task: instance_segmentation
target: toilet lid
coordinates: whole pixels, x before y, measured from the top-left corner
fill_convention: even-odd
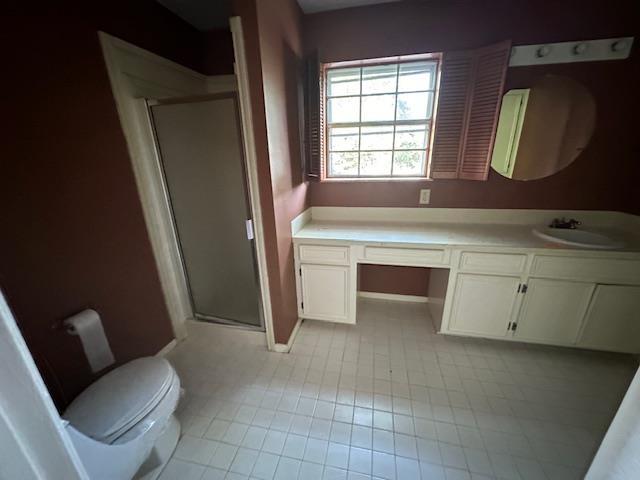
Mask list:
[[[107,443],[111,443],[141,420],[156,406],[166,393],[170,386],[175,373],[172,367],[165,359],[156,357],[146,357],[134,360],[110,372],[91,385],[72,402],[63,415],[77,430],[93,439]]]

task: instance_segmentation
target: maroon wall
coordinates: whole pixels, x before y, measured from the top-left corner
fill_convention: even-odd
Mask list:
[[[358,291],[418,296],[428,296],[429,274],[431,269],[419,267],[412,267],[362,264],[359,268],[359,282]]]
[[[0,201],[3,206],[0,241],[0,284],[54,399],[61,409],[94,379],[77,338],[50,327],[84,308],[95,308],[100,314],[118,364],[140,356],[154,354],[173,338],[132,169],[97,36],[98,28],[187,65],[199,68],[201,57],[200,34],[151,1],[127,3],[126,8],[115,2],[108,8],[93,5],[99,11],[73,17],[31,15],[3,17],[2,40],[4,54],[3,91],[9,93],[3,102],[3,139],[0,160]]]
[[[636,185],[639,175],[637,122],[639,65],[638,55],[635,51],[629,60],[569,65],[509,68],[506,88],[526,87],[537,77],[548,72],[568,75],[585,84],[596,98],[598,112],[596,131],[588,147],[574,163],[563,171],[546,179],[524,182],[508,180],[492,172],[487,182],[447,180],[403,182],[326,182],[310,185],[310,204],[316,206],[417,206],[420,188],[431,188],[431,207],[607,209],[640,213],[640,199]],[[615,8],[604,2],[556,2],[544,7],[542,3],[507,0],[487,2],[455,2],[434,0],[427,2],[402,2],[309,15],[304,18],[306,51],[318,50],[322,62],[471,48],[510,38],[514,44],[524,44],[612,37],[639,34],[640,26],[636,5],[629,1],[616,3]]]
[[[203,33],[204,41],[204,53],[202,67],[202,73],[209,75],[228,75],[234,73],[234,55],[232,35],[230,29],[216,29]]]

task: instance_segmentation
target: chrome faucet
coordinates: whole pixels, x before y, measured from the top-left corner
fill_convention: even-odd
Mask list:
[[[564,217],[560,218],[554,218],[549,225],[550,228],[567,229],[575,229],[583,223],[575,219],[570,219],[568,220]]]

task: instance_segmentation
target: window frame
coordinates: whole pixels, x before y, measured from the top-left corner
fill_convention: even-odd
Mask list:
[[[322,116],[321,121],[323,137],[322,154],[323,174],[321,181],[338,182],[354,182],[371,181],[375,182],[416,181],[431,180],[431,161],[439,95],[442,64],[442,53],[431,53],[407,55],[350,61],[324,63],[320,65],[321,85],[321,106]],[[433,102],[431,118],[424,120],[397,120],[397,102],[394,111],[394,119],[387,121],[337,123],[330,126],[360,128],[364,126],[390,126],[394,128],[391,150],[365,150],[365,152],[374,151],[391,151],[391,175],[366,175],[342,176],[330,176],[330,152],[329,145],[330,139],[329,132],[330,128],[328,120],[328,102],[330,98],[338,98],[342,96],[328,97],[328,74],[330,70],[390,65],[399,65],[420,61],[432,61],[436,63],[434,85],[432,89],[428,89],[416,91],[398,92],[398,77],[396,77],[396,91],[387,93],[362,94],[361,88],[359,95],[348,95],[360,98],[360,112],[362,108],[362,97],[390,94],[394,94],[396,102],[399,94],[422,92],[433,92]],[[425,149],[395,149],[395,127],[399,124],[404,125],[425,125],[428,129],[428,136]],[[424,151],[425,157],[423,170],[420,174],[412,175],[393,176],[394,155],[395,151]],[[360,155],[362,150],[353,150]],[[362,71],[360,81],[362,86]]]

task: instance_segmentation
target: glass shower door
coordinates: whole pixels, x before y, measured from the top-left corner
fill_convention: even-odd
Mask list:
[[[223,94],[195,101],[159,103],[150,107],[166,185],[195,316],[200,319],[243,324],[262,327],[259,293],[253,241],[246,223],[252,217],[248,200],[238,105],[235,94]]]

